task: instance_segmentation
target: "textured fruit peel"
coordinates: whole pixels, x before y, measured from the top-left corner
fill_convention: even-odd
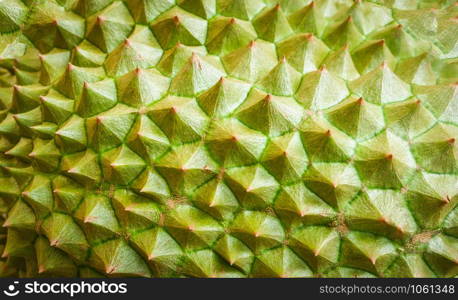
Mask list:
[[[458,6],[455,0],[16,0],[0,1],[0,277],[458,277]]]

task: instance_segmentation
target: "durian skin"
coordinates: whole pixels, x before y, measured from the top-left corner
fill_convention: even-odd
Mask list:
[[[457,27],[458,7],[454,1],[330,0],[51,0],[12,0],[0,6],[0,209],[1,213],[0,277],[458,277],[458,118]]]

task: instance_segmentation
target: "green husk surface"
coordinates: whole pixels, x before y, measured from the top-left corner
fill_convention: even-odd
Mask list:
[[[0,4],[0,277],[458,277],[458,4],[452,0],[72,0],[4,0]]]

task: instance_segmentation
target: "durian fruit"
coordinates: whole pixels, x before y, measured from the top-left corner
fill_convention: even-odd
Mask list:
[[[9,0],[0,2],[0,276],[18,277],[442,277],[458,277],[458,11],[456,1],[346,0]]]

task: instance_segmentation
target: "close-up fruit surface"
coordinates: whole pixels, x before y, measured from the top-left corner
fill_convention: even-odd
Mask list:
[[[0,275],[4,277],[458,277],[458,6],[455,0],[18,0],[0,0]]]

